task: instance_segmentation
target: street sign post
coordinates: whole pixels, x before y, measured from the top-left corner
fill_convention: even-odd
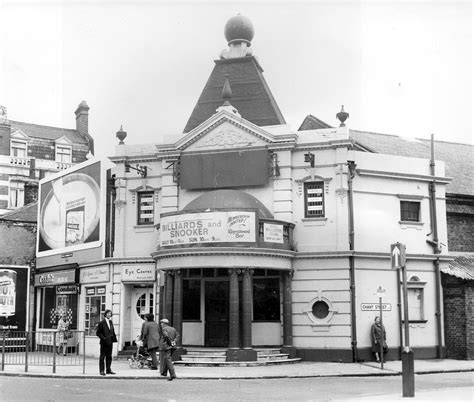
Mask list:
[[[384,367],[384,352],[385,334],[385,330],[383,324],[383,317],[382,310],[383,312],[382,305],[382,301],[385,295],[385,289],[382,288],[382,286],[379,286],[377,290],[377,296],[379,297],[380,323],[382,329],[380,347],[380,356],[381,368],[383,371]]]
[[[403,317],[404,323],[405,341],[402,353],[402,379],[403,397],[414,397],[414,389],[415,385],[414,380],[414,355],[413,351],[410,347],[409,338],[409,324],[408,303],[407,284],[406,261],[406,248],[404,244],[398,242],[391,245],[390,254],[392,264],[392,268],[401,269],[403,280],[403,297],[404,313]]]

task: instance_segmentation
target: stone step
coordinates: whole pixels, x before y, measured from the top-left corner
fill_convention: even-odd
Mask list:
[[[194,355],[184,354],[186,355],[181,355],[181,359],[184,361],[191,362],[225,362],[226,360],[226,356],[201,355],[198,356]]]
[[[290,354],[280,354],[282,353],[276,354],[277,353],[273,354],[273,353],[271,354],[266,354],[268,355],[261,354],[257,355],[257,357],[259,361],[264,360],[279,360],[288,359],[289,355]]]
[[[281,352],[282,351],[278,348],[265,349],[259,348],[254,348],[255,351],[257,351],[257,354],[260,355],[280,354]]]
[[[182,361],[175,361],[174,364],[179,365],[189,366],[196,367],[215,367],[219,366],[224,367],[243,367],[264,366],[268,365],[291,364],[296,363],[301,361],[301,358],[287,359],[277,360],[260,361],[244,362],[225,362],[205,361],[193,362],[181,360]]]

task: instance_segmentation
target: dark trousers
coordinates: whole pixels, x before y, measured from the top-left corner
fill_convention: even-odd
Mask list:
[[[106,343],[100,342],[100,347],[99,368],[100,372],[107,371],[105,372],[110,372],[111,370],[112,357],[113,343]],[[105,364],[106,370],[104,370],[104,361],[105,359]]]
[[[154,368],[158,368],[158,361],[156,353],[157,353],[158,348],[151,348],[153,349],[148,349],[148,351],[152,360],[152,367]]]
[[[175,371],[171,356],[171,350],[160,350],[160,373],[163,375],[167,375],[167,374],[169,370],[170,377],[176,377]]]

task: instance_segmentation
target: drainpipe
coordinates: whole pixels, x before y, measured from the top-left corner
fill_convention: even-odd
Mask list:
[[[355,242],[354,219],[353,194],[353,179],[355,175],[356,162],[352,161],[348,161],[347,163],[349,171],[348,178],[348,191],[349,225],[349,245],[351,253],[349,257],[350,281],[351,303],[351,332],[352,358],[353,362],[357,362],[359,360],[358,355],[357,344],[356,311],[356,296],[355,273],[355,263],[354,258]]]
[[[437,219],[436,198],[435,160],[434,153],[434,136],[432,133],[431,138],[431,149],[430,172],[433,181],[429,183],[430,193],[430,204],[432,235],[432,240],[426,240],[433,248],[434,254],[440,254],[441,250],[439,244]],[[442,348],[442,333],[441,310],[441,298],[442,294],[441,289],[441,277],[439,256],[434,261],[435,274],[436,280],[436,308],[437,338],[438,342],[437,349],[437,357],[442,358],[443,349]]]

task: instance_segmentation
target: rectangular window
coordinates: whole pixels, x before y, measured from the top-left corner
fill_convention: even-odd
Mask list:
[[[70,146],[56,145],[56,161],[59,162],[68,163],[72,163],[72,149]]]
[[[304,184],[305,208],[305,218],[318,217],[325,217],[324,202],[324,182],[309,182]]]
[[[407,288],[408,304],[408,313],[409,321],[419,321],[424,320],[423,307],[423,288]]]
[[[184,279],[183,282],[183,320],[200,320],[201,293],[201,280],[188,280]]]
[[[16,208],[20,207],[24,205],[24,189],[22,188],[10,188],[9,190],[10,194],[9,201],[9,207],[12,208]]]
[[[96,334],[97,326],[101,319],[105,311],[106,296],[105,295],[105,287],[95,287],[93,288],[86,288],[85,313],[85,334],[91,336],[95,336]]]
[[[253,283],[253,293],[254,297],[253,306],[253,321],[280,321],[280,299],[279,278],[254,278]]]
[[[420,222],[420,202],[414,201],[400,201],[400,220],[406,222]]]
[[[138,192],[138,225],[148,225],[154,223],[154,192],[153,191],[149,192]]]
[[[24,141],[15,140],[11,140],[11,156],[23,158],[27,158],[27,143]]]

